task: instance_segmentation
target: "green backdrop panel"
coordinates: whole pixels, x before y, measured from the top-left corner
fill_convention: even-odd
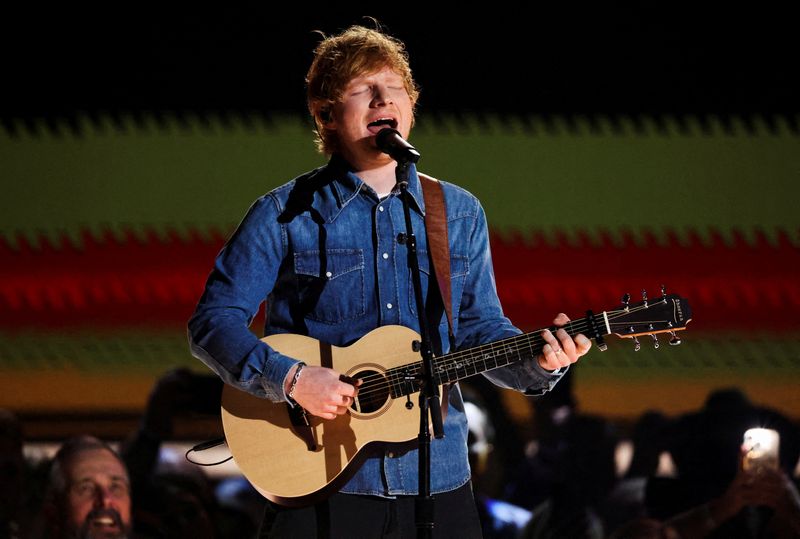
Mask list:
[[[422,151],[421,170],[459,184],[481,197],[492,225],[497,231],[540,229],[565,231],[651,227],[657,232],[669,226],[681,233],[693,228],[704,235],[711,226],[726,234],[735,227],[749,234],[760,228],[772,236],[777,228],[788,230],[796,243],[798,223],[797,199],[800,194],[800,138],[780,121],[771,130],[758,118],[747,128],[739,121],[725,128],[717,121],[703,126],[691,117],[678,120],[667,118],[659,125],[646,119],[638,125],[619,119],[594,118],[568,123],[566,119],[518,118],[421,118],[410,140]],[[226,230],[238,221],[254,198],[301,173],[325,162],[314,150],[311,124],[295,116],[258,117],[126,119],[79,120],[80,136],[65,127],[27,129],[20,126],[15,137],[0,131],[0,175],[3,195],[0,199],[0,233],[13,241],[16,234],[74,235],[83,227],[90,230],[151,227],[157,230],[218,227]]]

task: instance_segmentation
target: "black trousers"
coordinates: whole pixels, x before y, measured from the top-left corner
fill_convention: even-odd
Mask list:
[[[258,538],[265,539],[413,539],[417,537],[415,514],[415,496],[404,496],[394,499],[337,493],[325,501],[305,508],[287,508],[268,502]],[[470,482],[450,492],[434,495],[434,538],[481,539],[481,528]]]

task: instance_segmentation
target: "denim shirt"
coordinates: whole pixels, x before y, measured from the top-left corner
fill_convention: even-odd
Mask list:
[[[285,400],[283,381],[297,360],[277,352],[259,340],[249,327],[262,302],[266,302],[265,335],[280,333],[303,334],[336,346],[347,346],[378,326],[401,325],[420,331],[406,246],[398,243],[397,236],[406,231],[402,202],[397,190],[383,200],[350,170],[345,161],[335,155],[326,165],[297,178],[256,200],[217,258],[196,310],[188,325],[191,352],[217,373],[225,382],[257,396],[277,402]],[[441,181],[445,195],[451,263],[451,287],[456,349],[468,348],[521,333],[504,315],[496,291],[485,214],[477,198],[452,184]],[[467,482],[470,476],[467,454],[467,425],[458,385],[449,390],[449,409],[444,424],[444,438],[431,440],[431,492],[451,491]],[[368,458],[341,491],[387,497],[417,493],[418,474],[417,449],[388,451]],[[531,395],[541,394],[553,387],[562,374],[543,371],[536,361],[526,361],[484,373],[495,384]],[[424,222],[425,207],[416,170],[412,165],[409,176],[412,227],[416,238],[424,298],[431,276]],[[429,321],[435,355],[448,352],[450,348],[446,318],[441,307]]]

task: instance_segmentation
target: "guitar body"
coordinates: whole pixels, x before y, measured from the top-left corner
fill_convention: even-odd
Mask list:
[[[310,365],[329,367],[347,376],[363,379],[358,399],[349,412],[330,421],[307,415],[308,425],[303,424],[299,406],[292,409],[285,403],[276,403],[257,397],[226,384],[222,396],[222,421],[227,441],[233,457],[240,470],[263,496],[279,504],[291,506],[306,505],[325,497],[342,486],[354,473],[360,460],[368,455],[367,444],[381,448],[386,443],[408,442],[417,438],[419,427],[419,410],[416,404],[412,409],[406,409],[406,399],[391,399],[384,374],[388,369],[419,361],[419,353],[412,348],[412,343],[419,340],[419,334],[403,326],[385,326],[372,331],[348,347],[336,347],[305,336],[289,334],[278,334],[261,339],[274,349]]]

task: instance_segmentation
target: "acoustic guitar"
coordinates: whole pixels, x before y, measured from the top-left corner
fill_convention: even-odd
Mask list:
[[[420,390],[417,382],[422,371],[418,333],[403,326],[378,327],[348,347],[336,347],[306,336],[290,334],[277,334],[261,339],[275,350],[311,365],[329,367],[349,377],[362,380],[358,395],[348,412],[332,420],[323,420],[305,413],[300,407],[259,398],[226,384],[222,396],[222,419],[225,436],[233,458],[244,475],[263,496],[281,505],[300,506],[315,502],[338,490],[353,474],[361,461],[375,449],[386,450],[388,445],[413,443],[419,433],[419,412],[410,397]],[[584,318],[571,321],[564,328],[572,337],[580,333],[595,341],[601,350],[605,349],[603,337],[610,334],[635,340],[638,349],[638,336],[651,335],[658,347],[656,334],[670,332],[672,345],[681,343],[675,332],[686,329],[692,312],[685,298],[664,293],[663,288],[659,299],[647,300],[631,305],[627,294],[621,307],[596,314],[589,310]],[[434,358],[434,377],[438,384],[447,384],[490,370],[537,357],[545,343],[538,330]]]

